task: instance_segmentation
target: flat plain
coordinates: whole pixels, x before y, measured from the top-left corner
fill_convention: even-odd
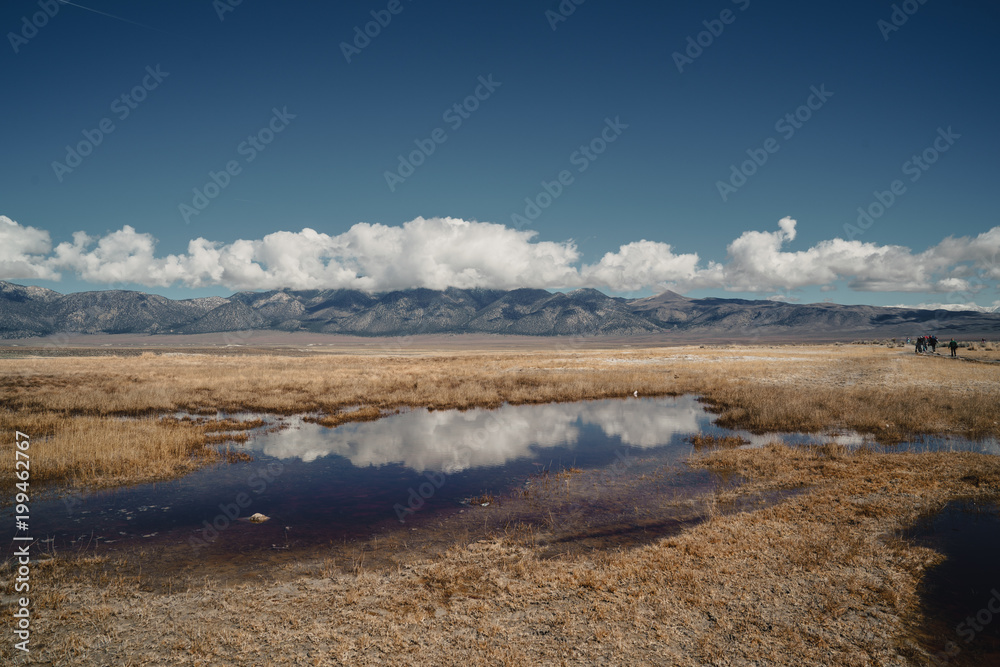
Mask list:
[[[930,659],[919,597],[923,574],[944,556],[898,537],[919,518],[960,499],[992,504],[1000,499],[1000,461],[993,455],[954,451],[897,453],[872,447],[770,445],[747,449],[709,441],[692,450],[686,466],[740,479],[698,499],[694,519],[669,536],[633,545],[553,553],[551,545],[589,537],[575,525],[527,510],[542,503],[557,510],[575,493],[594,493],[593,471],[575,471],[478,510],[284,560],[247,578],[213,563],[173,571],[151,553],[89,550],[42,559],[36,566],[32,661],[42,664],[820,664],[922,664]],[[886,446],[920,435],[945,435],[978,440],[1000,438],[1000,353],[994,345],[960,350],[960,356],[914,354],[913,348],[884,344],[631,346],[621,341],[562,339],[491,344],[415,338],[372,345],[201,346],[5,348],[0,359],[0,418],[5,432],[21,431],[32,435],[32,483],[55,494],[174,478],[208,463],[240,458],[239,437],[216,435],[234,424],[176,418],[178,413],[308,414],[330,425],[413,407],[440,410],[634,396],[699,395],[722,425],[758,433],[854,431]],[[4,476],[4,495],[10,497],[14,480]],[[614,496],[614,484],[598,491]],[[0,656],[13,657],[6,642]]]

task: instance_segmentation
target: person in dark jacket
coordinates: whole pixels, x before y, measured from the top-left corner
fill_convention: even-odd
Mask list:
[[[958,345],[954,338],[952,338],[948,346],[950,349],[952,357],[957,357],[957,351]]]
[[[929,339],[930,348],[932,353],[936,353],[936,347],[939,341],[938,340],[936,336],[932,335]]]

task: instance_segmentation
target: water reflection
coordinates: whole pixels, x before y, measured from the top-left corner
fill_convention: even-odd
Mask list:
[[[334,429],[294,419],[289,429],[259,436],[250,443],[251,447],[267,456],[283,459],[296,458],[306,462],[328,455],[342,456],[358,467],[399,464],[414,470],[453,473],[477,467],[502,465],[516,459],[532,456],[543,448],[577,445],[586,426],[598,427],[606,438],[613,438],[622,444],[642,448],[659,447],[669,443],[678,435],[686,436],[711,427],[709,416],[692,396],[674,399],[610,400],[563,404],[505,406],[496,410],[442,411],[415,410],[372,422],[344,424]]]
[[[332,429],[297,418],[288,419],[289,429],[255,436],[248,446],[269,457],[309,462],[331,455],[343,457],[356,467],[396,464],[418,471],[454,473],[478,467],[502,465],[517,459],[534,456],[548,447],[576,447],[589,427],[598,429],[604,438],[641,450],[680,444],[693,434],[724,435],[738,434],[755,447],[776,441],[800,444],[835,442],[849,446],[875,445],[871,438],[852,432],[809,434],[754,434],[715,427],[711,416],[694,396],[646,399],[612,399],[559,404],[505,406],[495,410],[484,409],[433,411],[421,408],[372,422],[348,423]],[[889,448],[885,451],[964,450],[1000,453],[996,440],[973,442],[962,439],[922,438]]]
[[[692,449],[688,437],[697,433],[720,436],[739,434],[756,447],[778,439],[792,443],[822,443],[834,440],[848,445],[871,444],[857,434],[757,435],[717,427],[695,396],[668,398],[602,400],[560,404],[506,406],[496,410],[442,411],[414,410],[375,421],[328,428],[296,418],[282,419],[290,428],[269,432],[263,428],[251,433],[247,447],[255,451],[256,461],[206,467],[179,479],[52,500],[32,499],[32,529],[40,536],[56,536],[53,549],[146,539],[179,544],[202,538],[207,526],[238,505],[239,520],[233,519],[212,544],[222,550],[251,551],[285,543],[284,526],[290,526],[298,544],[320,544],[367,535],[379,522],[398,522],[402,505],[408,521],[414,516],[408,510],[417,503],[421,518],[443,511],[460,511],[462,500],[487,492],[504,495],[540,471],[572,467],[604,471],[624,457],[642,459],[644,464],[631,467],[614,483],[623,487],[630,476],[676,471]],[[655,500],[667,493],[689,495],[706,490],[708,472],[675,474],[648,494]],[[929,439],[888,449],[966,449],[998,453],[996,440],[976,443],[962,440]],[[590,518],[623,512],[617,495],[600,507],[588,505]],[[256,511],[271,516],[275,520],[258,526],[241,521]],[[415,491],[433,486],[432,492],[415,497]],[[612,489],[602,476],[600,488]]]

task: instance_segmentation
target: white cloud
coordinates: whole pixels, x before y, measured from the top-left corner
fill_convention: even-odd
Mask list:
[[[841,279],[849,279],[851,288],[862,291],[918,291],[930,289],[924,269],[910,260],[912,256],[908,248],[900,246],[884,246],[852,240],[835,239],[822,241],[804,251],[788,252],[780,249],[796,237],[796,220],[786,217],[779,222],[779,232],[746,231],[728,246],[729,259],[718,287],[734,291],[761,292],[802,288],[807,286],[826,285]]]
[[[295,428],[281,430],[258,438],[250,444],[269,456],[283,459],[298,458],[307,462],[332,454],[342,456],[358,467],[400,464],[416,471],[441,471],[451,474],[473,467],[496,466],[520,458],[535,458],[548,447],[577,446],[584,425],[598,426],[608,438],[617,438],[622,444],[640,448],[656,447],[700,431],[709,420],[700,404],[690,397],[635,401],[592,401],[560,404],[504,406],[495,410],[433,411],[418,409],[372,422],[348,423],[333,429],[293,420]],[[680,447],[676,455],[687,454],[688,448]]]
[[[173,255],[158,259],[154,255],[156,240],[149,234],[136,232],[131,226],[126,225],[120,230],[96,239],[83,232],[74,233],[72,242],[59,243],[49,264],[75,272],[84,280],[97,283],[132,282],[148,285],[166,286],[184,279],[185,271],[180,258]]]
[[[419,286],[441,289],[451,286],[460,288],[489,287],[504,289],[519,287],[561,287],[575,285],[578,273],[573,266],[580,256],[573,242],[531,242],[536,231],[520,231],[497,224],[466,221],[452,218],[418,218],[399,227],[361,223],[335,238],[338,246],[338,262],[360,276],[357,287],[374,291]]]
[[[416,219],[397,227],[360,222],[341,235],[332,236],[307,228],[298,232],[278,231],[258,240],[239,240],[226,244],[200,238],[190,241],[187,254],[154,257],[155,239],[128,226],[97,240],[79,231],[72,242],[58,245],[51,264],[77,272],[85,280],[93,282],[123,281],[162,286],[178,283],[193,287],[218,284],[238,289],[311,288],[351,288],[372,291],[424,287],[435,289],[485,287],[499,288],[575,286],[579,273],[573,266],[579,255],[573,243],[532,242],[535,231],[518,231],[498,224],[471,222],[452,218]]]
[[[669,243],[645,240],[628,243],[591,264],[582,264],[574,242],[535,241],[536,232],[517,230],[498,224],[449,218],[417,218],[398,226],[359,223],[337,236],[307,228],[300,231],[278,231],[258,239],[243,239],[226,243],[200,238],[191,240],[185,253],[157,256],[155,237],[129,226],[97,238],[80,231],[52,250],[49,233],[0,217],[0,278],[59,278],[59,271],[70,271],[87,282],[199,287],[219,285],[234,289],[276,289],[351,288],[374,292],[419,287],[442,289],[449,287],[511,289],[519,287],[562,288],[589,287],[614,291],[718,289],[773,294],[775,299],[794,300],[789,291],[814,286],[824,290],[836,289],[834,283],[845,282],[852,290],[920,292],[957,295],[952,301],[965,302],[1000,279],[1000,226],[974,237],[949,237],[918,254],[907,247],[833,238],[800,250],[787,249],[797,238],[797,221],[783,217],[772,231],[746,231],[729,243],[725,262],[705,262],[695,253],[677,253]]]
[[[713,286],[727,290],[759,292],[794,289],[811,286],[827,286],[838,280],[846,280],[851,290],[876,292],[891,291],[944,293],[976,291],[986,285],[981,282],[975,285],[966,278],[975,275],[980,282],[984,278],[999,278],[1000,226],[974,238],[949,238],[917,255],[905,246],[875,244],[837,238],[821,241],[806,250],[791,252],[781,249],[796,237],[796,221],[787,217],[779,221],[779,232],[748,231],[728,245],[728,258],[723,273]]]
[[[699,258],[697,254],[674,255],[669,244],[644,240],[623,245],[617,253],[607,252],[598,264],[582,266],[581,279],[590,287],[607,287],[616,291],[636,291],[648,286],[684,283],[696,283],[703,272],[698,270]]]
[[[890,305],[889,307],[910,309],[931,310],[966,311],[987,312],[1000,312],[1000,301],[994,301],[992,306],[983,306],[973,302],[961,303],[921,303],[913,305],[903,304]]]
[[[48,254],[51,248],[49,232],[30,227],[22,226],[8,217],[0,215],[0,277],[28,279],[58,279],[59,275],[46,266],[44,255]]]

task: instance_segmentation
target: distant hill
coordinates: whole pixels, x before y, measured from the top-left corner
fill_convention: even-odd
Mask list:
[[[612,298],[592,288],[557,294],[539,289],[494,290],[450,288],[446,290],[415,289],[373,294],[350,290],[283,290],[237,293],[227,297],[173,300],[136,291],[114,290],[61,294],[55,291],[0,281],[0,338],[20,338],[61,333],[108,334],[188,334],[251,330],[307,331],[368,336],[477,333],[520,335],[637,336],[684,334],[685,340],[694,337],[839,339],[849,337],[902,337],[933,333],[941,337],[959,336],[996,337],[1000,332],[1000,313],[838,305],[833,303],[797,304],[772,301],[716,298],[692,299],[670,292],[643,299]]]

